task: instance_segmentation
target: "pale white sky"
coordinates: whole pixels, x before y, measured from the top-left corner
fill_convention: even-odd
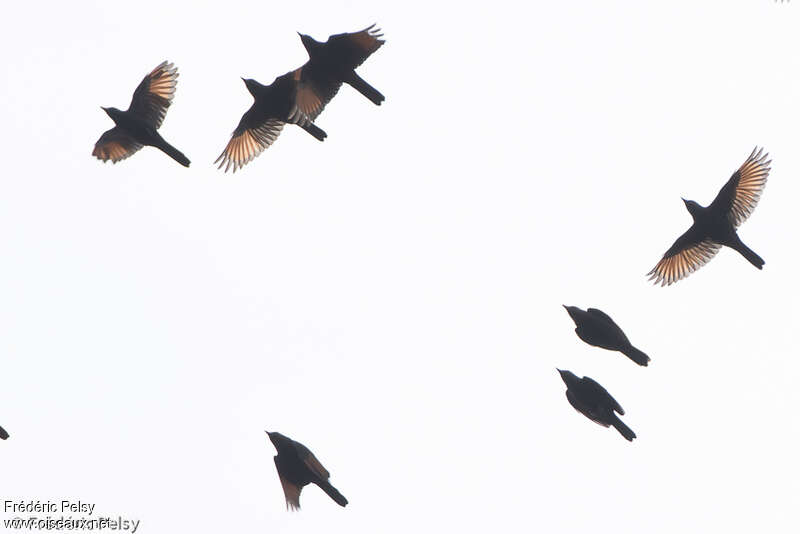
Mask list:
[[[797,5],[767,0],[483,3],[480,7],[428,2],[53,2],[6,5],[0,139],[6,155],[0,193],[0,351],[5,386],[0,391],[0,423],[12,436],[0,445],[3,499],[95,502],[95,515],[141,519],[140,532],[564,532],[791,532],[800,496],[798,354],[796,344],[798,151],[800,18]],[[384,29],[387,42],[358,72],[387,97],[379,108],[346,86],[316,122],[330,137],[321,144],[296,127],[287,127],[273,146],[235,176],[211,166],[252,100],[239,76],[267,83],[307,60],[296,30],[320,38],[376,23]],[[762,272],[727,248],[697,273],[669,288],[651,287],[644,276],[691,221],[680,197],[708,204],[756,144],[771,152],[772,170],[762,200],[739,234],[767,262]],[[99,106],[126,107],[140,78],[166,58],[180,69],[177,95],[160,132],[193,161],[187,170],[151,147],[112,167],[91,157],[94,142],[112,123]],[[309,446],[332,474],[331,481],[351,502],[343,510],[313,485],[303,490],[301,513],[286,512],[265,429],[279,431]],[[632,444],[576,413],[567,402],[556,366],[603,383],[628,412],[624,420],[639,436]],[[561,304],[602,308],[652,360],[648,369],[579,341]]]

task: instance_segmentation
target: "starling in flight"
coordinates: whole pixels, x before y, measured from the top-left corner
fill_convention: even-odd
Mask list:
[[[326,43],[319,42],[307,35],[299,34],[302,42],[308,53],[310,58],[303,68],[303,76],[314,88],[317,93],[327,102],[335,95],[342,83],[346,83],[350,85],[378,106],[386,99],[383,95],[356,74],[355,69],[385,43],[379,29],[374,29],[374,24],[361,31],[352,33],[344,33],[330,36]]]
[[[1,427],[0,428],[0,439],[5,440],[9,438],[9,434]]]
[[[317,459],[310,450],[303,445],[277,432],[267,432],[268,436],[278,452],[274,459],[284,493],[287,507],[296,510],[300,509],[299,499],[302,488],[310,483],[316,484],[338,504],[343,507],[348,504],[347,499],[335,488],[328,481],[330,474]]]
[[[277,138],[285,123],[296,124],[320,141],[324,140],[327,134],[312,122],[321,111],[324,105],[310,85],[302,80],[303,67],[276,78],[272,84],[265,86],[252,79],[242,79],[255,100],[249,110],[243,115],[228,144],[214,163],[220,162],[218,168],[225,166],[225,173],[232,167],[234,172],[252,160],[272,144]]]
[[[735,229],[751,214],[759,200],[766,184],[771,161],[767,161],[768,154],[762,154],[762,149],[754,149],[752,153],[722,188],[712,203],[706,207],[701,206],[696,202],[682,199],[693,220],[692,226],[682,235],[675,242],[656,265],[648,274],[651,280],[662,285],[669,285],[687,276],[708,262],[719,250],[723,245],[734,249],[760,270],[764,264],[764,260],[742,242]]]
[[[566,396],[570,404],[578,411],[593,421],[605,427],[614,426],[625,439],[631,441],[636,437],[635,433],[622,422],[616,414],[624,415],[624,411],[617,401],[599,384],[589,377],[579,378],[571,372],[558,369],[562,379],[567,386]]]
[[[161,150],[185,167],[190,165],[189,159],[182,153],[163,139],[157,130],[161,125],[174,96],[178,73],[173,64],[164,61],[143,79],[134,92],[130,107],[124,111],[114,108],[102,108],[115,123],[115,127],[105,132],[98,140],[92,154],[104,162],[110,160],[115,163],[130,156],[144,146],[153,146]]]
[[[590,308],[584,311],[574,306],[564,306],[576,326],[575,331],[580,339],[591,345],[609,350],[621,352],[641,366],[647,366],[650,359],[645,353],[632,346],[627,337],[618,325],[606,314],[598,309]]]

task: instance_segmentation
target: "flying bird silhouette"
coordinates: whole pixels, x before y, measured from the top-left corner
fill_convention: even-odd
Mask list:
[[[634,432],[622,422],[616,414],[625,415],[624,411],[617,401],[599,384],[589,377],[579,378],[571,372],[557,369],[567,387],[566,395],[569,402],[575,409],[591,420],[605,427],[614,426],[624,438],[631,442],[636,436]]]
[[[384,40],[380,39],[383,35],[374,24],[359,32],[331,35],[326,42],[320,42],[307,35],[299,34],[302,42],[309,55],[309,60],[303,67],[304,79],[312,86],[319,97],[326,103],[336,94],[343,82],[350,85],[375,104],[379,105],[386,99],[383,95],[359,76],[355,71],[368,57],[384,44]]]
[[[225,166],[225,172],[232,168],[234,172],[258,156],[275,141],[286,123],[296,124],[321,142],[328,135],[311,121],[322,111],[324,104],[308,82],[302,80],[303,67],[278,77],[269,85],[265,86],[252,79],[242,79],[254,99],[254,103],[242,117],[228,144],[214,163],[220,162],[218,168]]]
[[[735,229],[751,214],[759,200],[766,184],[771,161],[767,161],[768,154],[762,154],[762,149],[755,148],[747,159],[720,190],[717,196],[709,206],[704,207],[693,201],[682,199],[693,220],[692,226],[682,235],[675,242],[656,265],[648,274],[655,284],[668,285],[684,278],[704,265],[717,253],[722,246],[733,248],[760,270],[764,264],[764,260],[742,242]]]
[[[7,431],[1,427],[0,428],[0,439],[5,440],[9,438],[9,435]]]
[[[274,458],[280,481],[284,492],[287,509],[300,510],[299,498],[302,488],[310,483],[316,484],[338,504],[343,507],[348,504],[347,499],[335,488],[328,481],[330,474],[307,447],[277,432],[266,432],[278,453]]]
[[[573,306],[564,306],[576,326],[575,332],[581,340],[591,345],[609,350],[621,352],[641,366],[647,366],[650,359],[646,354],[633,346],[619,326],[606,314],[599,309],[589,308],[585,311]]]
[[[129,157],[144,146],[153,146],[161,150],[185,167],[190,166],[190,160],[182,153],[163,139],[157,130],[161,125],[174,96],[178,75],[177,68],[165,60],[143,79],[134,92],[130,107],[124,111],[114,108],[101,107],[115,123],[115,127],[105,132],[98,140],[92,154],[104,162],[110,160],[115,163]]]

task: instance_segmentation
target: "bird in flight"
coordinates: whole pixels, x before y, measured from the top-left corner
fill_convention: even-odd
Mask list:
[[[737,233],[736,228],[749,217],[759,200],[766,184],[771,162],[767,160],[768,154],[762,154],[763,150],[756,148],[722,188],[709,206],[703,207],[694,201],[682,199],[693,220],[692,226],[678,238],[652,270],[648,274],[655,284],[669,285],[684,278],[704,265],[716,254],[723,245],[734,249],[758,269],[762,269],[765,261],[742,242]]]
[[[286,123],[296,124],[320,141],[324,140],[328,135],[312,122],[318,116],[325,104],[317,95],[309,83],[302,80],[302,67],[278,77],[269,85],[265,86],[252,79],[242,79],[254,99],[254,103],[242,117],[228,144],[214,163],[220,162],[218,168],[225,167],[225,172],[232,168],[234,173],[260,154],[275,141]]]
[[[296,510],[300,509],[299,499],[302,488],[310,483],[316,484],[338,504],[343,507],[348,504],[347,499],[335,488],[328,481],[330,474],[309,449],[300,443],[289,438],[277,432],[266,432],[278,453],[274,458],[280,481],[284,492],[287,509]]]
[[[581,340],[591,345],[609,350],[621,352],[636,363],[642,366],[647,366],[650,359],[646,354],[633,346],[619,326],[606,314],[599,309],[589,308],[585,311],[573,306],[564,306],[576,326],[575,332]]]
[[[588,377],[579,378],[570,371],[557,369],[567,387],[566,395],[569,402],[576,410],[598,424],[605,427],[614,426],[625,439],[632,441],[636,436],[634,432],[622,422],[616,414],[625,415],[624,410],[620,405],[600,384]]]
[[[127,158],[144,146],[154,146],[162,151],[185,167],[190,166],[190,160],[182,153],[163,139],[157,130],[161,125],[174,96],[178,75],[177,68],[171,63],[164,61],[144,77],[134,92],[130,107],[124,111],[112,107],[103,109],[115,123],[115,127],[103,133],[97,142],[92,154],[104,162],[110,160],[114,163]]]
[[[5,440],[9,438],[9,435],[7,431],[1,427],[0,428],[0,439]]]
[[[313,86],[318,95],[327,102],[336,94],[343,82],[350,85],[375,104],[379,105],[386,99],[383,95],[359,76],[354,70],[384,44],[383,35],[373,24],[361,31],[352,33],[344,33],[330,36],[326,42],[319,42],[307,35],[299,34],[302,42],[309,55],[309,60],[303,67],[304,79]]]

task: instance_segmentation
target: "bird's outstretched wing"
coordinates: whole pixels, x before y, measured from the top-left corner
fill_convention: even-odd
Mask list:
[[[128,110],[144,120],[155,129],[160,127],[165,117],[167,110],[171,103],[175,93],[178,75],[177,68],[171,63],[164,61],[151,72],[145,76],[134,92],[130,106]]]
[[[103,133],[96,143],[92,155],[105,162],[110,160],[114,163],[127,158],[139,150],[143,146],[116,126]]]
[[[296,83],[295,101],[298,108],[312,121],[316,119],[336,94],[343,83],[316,71],[310,62],[290,73]]]
[[[675,241],[675,242],[651,271],[647,273],[649,280],[653,280],[655,285],[661,282],[661,286],[670,285],[684,278],[704,265],[714,257],[722,246],[708,239],[702,239],[692,227]]]
[[[733,226],[737,227],[747,219],[755,208],[765,187],[770,169],[771,160],[767,160],[768,154],[762,154],[763,150],[756,147],[747,159],[721,189],[709,209],[725,214]]]
[[[287,509],[296,510],[300,510],[300,505],[299,500],[302,487],[296,485],[289,481],[281,475],[281,467],[279,461],[278,456],[275,456],[274,459],[279,476],[280,483],[284,492]]]
[[[358,32],[350,33],[344,33],[330,36],[327,44],[332,54],[341,62],[340,65],[351,69],[355,69],[364,62],[367,58],[384,44],[383,35],[379,28],[375,28],[375,24],[372,25]]]
[[[263,152],[267,148],[277,139],[285,123],[275,118],[261,117],[254,104],[242,117],[228,144],[214,163],[220,162],[218,168],[226,167],[223,172],[227,172],[232,166],[234,173]]]

